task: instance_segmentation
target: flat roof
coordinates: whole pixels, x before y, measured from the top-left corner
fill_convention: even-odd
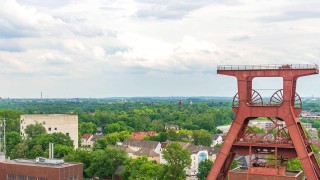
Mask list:
[[[37,166],[44,167],[57,168],[61,168],[68,167],[81,164],[82,163],[72,163],[66,162],[58,164],[48,163],[40,163],[35,161],[37,160],[31,159],[16,159],[12,160],[8,160],[0,162],[0,163],[7,164],[16,164],[30,166]]]
[[[79,115],[71,114],[23,114],[20,116],[77,116]]]

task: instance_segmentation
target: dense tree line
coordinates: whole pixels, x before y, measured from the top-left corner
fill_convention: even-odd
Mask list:
[[[55,143],[55,157],[59,158],[63,158],[67,161],[80,162],[84,164],[84,177],[98,177],[102,178],[107,176],[114,177],[116,171],[119,165],[125,166],[122,176],[126,179],[136,179],[136,177],[143,177],[146,179],[184,179],[185,175],[184,168],[190,166],[190,155],[178,146],[179,144],[168,145],[168,149],[163,152],[165,159],[170,163],[166,165],[157,164],[153,161],[149,161],[144,157],[133,159],[128,158],[125,152],[112,148],[116,143],[130,137],[130,132],[143,131],[156,131],[158,135],[144,138],[162,142],[168,140],[189,142],[199,145],[204,145],[208,146],[212,142],[211,133],[219,133],[216,126],[230,124],[234,116],[231,108],[230,99],[221,99],[215,100],[203,98],[183,99],[183,103],[180,107],[177,103],[177,98],[168,99],[136,98],[125,100],[121,98],[116,98],[107,100],[99,99],[45,100],[4,100],[0,101],[0,108],[5,109],[0,111],[0,117],[5,118],[6,122],[7,156],[11,158],[34,158],[40,156],[48,157],[48,146],[49,142]],[[78,114],[79,118],[79,136],[88,133],[92,134],[96,132],[96,127],[102,127],[105,136],[94,143],[93,148],[89,151],[85,149],[73,149],[73,143],[69,137],[61,133],[47,134],[42,126],[37,124],[32,126],[28,126],[26,130],[28,137],[23,139],[20,135],[20,114],[37,114],[54,113]],[[207,161],[200,164],[201,170],[199,176],[200,179],[204,179],[212,162]],[[306,107],[313,111],[318,111],[319,103],[313,101],[307,103]],[[181,131],[177,132],[173,130],[165,131],[164,126],[170,124],[179,125]],[[288,165],[294,169],[300,168],[299,164],[294,159],[289,161]],[[318,128],[317,121],[312,121],[313,125]],[[193,140],[186,138],[188,135],[193,137]],[[180,158],[184,157],[186,158],[172,160],[172,158]],[[167,156],[165,152],[170,152]],[[257,131],[260,129],[254,127]]]

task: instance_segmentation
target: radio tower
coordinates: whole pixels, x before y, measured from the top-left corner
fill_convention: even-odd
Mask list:
[[[301,77],[320,73],[318,65],[286,65],[268,65],[246,66],[218,66],[217,73],[236,77],[238,85],[238,92],[234,97],[232,107],[235,114],[235,118],[217,157],[207,178],[209,180],[224,180],[228,176],[228,180],[237,180],[266,179],[279,180],[292,179],[297,176],[302,176],[301,171],[292,177],[292,171],[287,171],[287,165],[288,159],[297,157],[300,160],[304,173],[308,180],[320,180],[320,169],[314,153],[303,129],[302,124],[298,117],[302,110],[302,102],[300,96],[296,93],[297,79]],[[267,102],[256,90],[252,89],[252,80],[256,77],[282,77],[283,81],[283,89],[277,90]],[[273,127],[267,133],[258,136],[252,128],[248,125],[250,120],[256,119],[258,117],[264,117],[269,119],[273,123]],[[234,158],[236,154],[244,156],[249,156],[249,162],[248,167],[242,167],[229,171]],[[269,136],[273,130],[277,133],[270,138]]]

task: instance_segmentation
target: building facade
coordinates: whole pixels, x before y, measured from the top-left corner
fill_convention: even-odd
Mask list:
[[[67,180],[65,179],[72,180],[83,180],[83,165],[76,163],[60,163],[56,164],[51,162],[52,163],[42,163],[35,160],[19,159],[15,159],[17,160],[12,160],[0,162],[0,179],[3,180]]]
[[[68,135],[74,143],[74,148],[78,148],[78,117],[77,115],[55,114],[33,114],[31,115],[21,115],[20,118],[20,132],[21,136],[25,137],[26,136],[25,132],[25,128],[29,125],[38,123],[43,125],[45,128],[48,134],[57,133],[62,133]]]
[[[91,134],[83,134],[81,140],[81,146],[84,147],[93,147],[93,141],[91,141],[93,137],[93,135]]]
[[[249,122],[249,126],[255,126],[265,130],[267,130],[271,129],[275,127],[275,125],[272,121],[268,120],[253,120]],[[303,125],[306,129],[310,129],[312,128],[312,124],[310,123],[302,123]],[[284,121],[279,121],[276,123],[283,125],[281,126],[286,127],[286,123],[285,125]]]

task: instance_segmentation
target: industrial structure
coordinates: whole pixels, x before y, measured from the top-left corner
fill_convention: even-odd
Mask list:
[[[319,73],[319,69],[318,65],[290,65],[285,65],[232,66],[218,66],[217,73],[236,77],[238,85],[238,93],[234,96],[232,107],[235,114],[235,118],[217,157],[207,178],[209,180],[219,180],[226,179],[227,175],[229,180],[256,179],[302,179],[301,172],[287,171],[287,165],[288,159],[298,157],[301,163],[304,173],[308,180],[315,180],[320,179],[320,169],[314,154],[311,148],[311,144],[308,140],[298,117],[302,109],[302,105],[301,98],[296,92],[297,79],[302,76],[317,74]],[[269,100],[263,99],[257,90],[252,89],[252,80],[256,77],[283,77],[283,89],[276,90]],[[249,121],[259,117],[265,117],[272,121],[274,125],[267,133],[258,136],[252,128],[248,126]],[[244,156],[249,156],[250,160],[248,168],[244,168],[232,171],[229,170],[236,154]],[[270,138],[269,136],[273,130],[277,133]],[[283,126],[282,120],[286,126]]]
[[[0,162],[0,179],[3,180],[62,180],[83,180],[83,165],[80,163],[66,163],[62,160],[58,159],[53,159],[41,158],[39,157],[34,160],[24,159],[7,160],[7,161]]]
[[[38,123],[43,125],[45,128],[48,134],[57,133],[62,133],[67,135],[70,136],[71,140],[73,140],[74,146],[74,148],[78,148],[78,117],[77,115],[57,114],[29,114],[25,115],[21,115],[20,118],[20,130],[21,136],[25,137],[26,136],[25,132],[25,128],[29,125]]]

